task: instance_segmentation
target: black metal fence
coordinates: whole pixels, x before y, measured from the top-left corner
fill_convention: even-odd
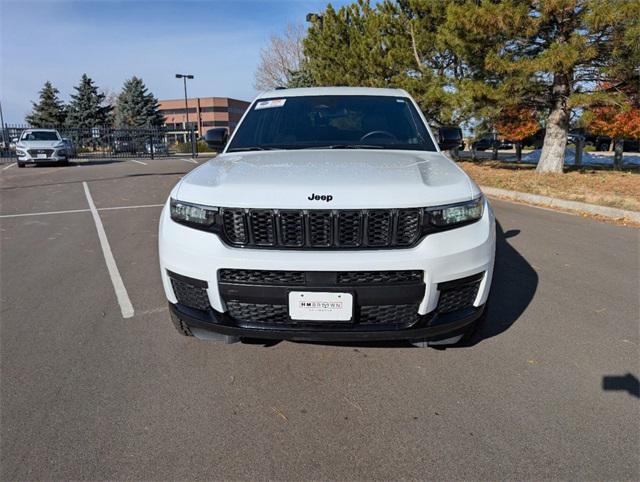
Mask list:
[[[148,158],[163,157],[178,154],[191,156],[194,151],[197,156],[197,150],[191,142],[183,143],[169,142],[169,136],[165,128],[123,128],[103,127],[83,128],[64,126],[47,127],[57,129],[61,136],[69,141],[71,158],[88,159],[113,158]],[[0,161],[16,161],[15,145],[24,130],[31,128],[27,125],[5,125],[3,132],[4,144],[0,150]],[[195,142],[196,136],[192,131],[189,137]]]

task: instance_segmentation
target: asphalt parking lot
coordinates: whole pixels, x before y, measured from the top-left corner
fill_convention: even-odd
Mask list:
[[[157,221],[168,192],[180,176],[197,165],[184,158],[86,163],[64,167],[0,167],[0,268],[1,480],[71,479],[548,479],[637,480],[640,476],[639,239],[638,230],[528,206],[492,201],[499,224],[498,258],[488,323],[470,347],[440,350],[394,345],[332,345],[283,342],[266,347],[254,344],[221,345],[179,336],[171,324],[158,273]],[[118,301],[97,225],[101,224],[131,309],[126,311]]]

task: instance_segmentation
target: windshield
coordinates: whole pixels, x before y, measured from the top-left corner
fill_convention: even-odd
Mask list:
[[[345,148],[379,148],[436,151],[435,147],[421,118],[410,100],[404,97],[335,95],[331,96],[313,96],[261,99],[252,106],[236,132],[227,152],[267,149]]]
[[[53,131],[28,131],[30,132],[25,132],[22,136],[21,140],[26,141],[55,141],[60,139],[57,133]]]

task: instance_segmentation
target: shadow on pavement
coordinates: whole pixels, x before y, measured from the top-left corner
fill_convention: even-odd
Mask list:
[[[603,377],[602,384],[603,391],[625,391],[634,397],[640,398],[640,382],[637,377],[628,372],[625,376],[612,375]]]
[[[496,258],[491,292],[492,301],[488,308],[488,316],[471,341],[467,346],[472,346],[484,340],[500,334],[512,326],[529,305],[535,294],[538,283],[538,275],[526,259],[514,248],[510,244],[508,240],[520,234],[520,230],[512,230],[504,232],[500,223],[496,221]]]

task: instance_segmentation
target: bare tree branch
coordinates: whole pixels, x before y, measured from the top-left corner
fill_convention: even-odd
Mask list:
[[[302,42],[305,35],[305,29],[303,25],[299,24],[288,24],[284,32],[280,35],[272,35],[269,40],[269,43],[261,50],[260,61],[255,73],[254,86],[257,90],[269,90],[278,87],[285,87],[289,83],[292,73],[298,70],[304,58],[304,54]]]

